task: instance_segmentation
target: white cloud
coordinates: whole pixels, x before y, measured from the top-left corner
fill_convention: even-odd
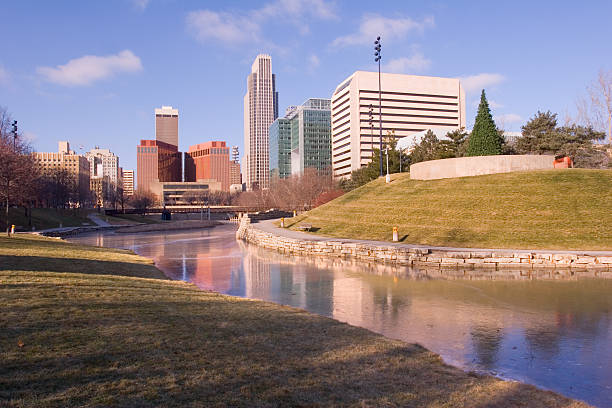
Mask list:
[[[10,75],[8,71],[1,65],[0,66],[0,85],[8,85],[10,81]]]
[[[132,0],[132,3],[135,8],[141,11],[144,11],[147,7],[150,2],[150,0]]]
[[[186,18],[187,28],[199,41],[204,42],[214,40],[233,45],[262,42],[262,25],[271,20],[289,23],[297,27],[301,34],[309,33],[309,23],[313,18],[320,19],[333,19],[337,18],[332,4],[324,0],[277,0],[266,4],[261,8],[243,12],[231,12],[206,10],[200,10],[189,12]]]
[[[309,57],[308,61],[309,65],[309,69],[312,71],[313,71],[320,66],[320,60],[318,56],[314,54],[313,54]]]
[[[409,57],[404,57],[390,60],[388,64],[385,65],[385,71],[395,73],[406,73],[408,74],[421,72],[427,70],[431,64],[431,60],[427,59],[422,53],[418,52]]]
[[[216,12],[208,10],[201,10],[188,13],[187,18],[187,25],[189,29],[199,41],[216,40],[221,42],[235,44],[253,41],[258,41],[260,36],[260,25],[256,22],[245,16],[238,16],[234,13]]]
[[[129,50],[125,50],[115,55],[102,56],[88,55],[68,61],[65,65],[59,65],[55,67],[37,67],[37,73],[44,77],[47,81],[61,85],[78,86],[89,85],[95,81],[111,77],[117,73],[124,72],[137,72],[143,69],[140,58],[136,56]]]
[[[506,79],[502,74],[494,73],[483,73],[470,76],[465,76],[460,78],[464,90],[468,93],[475,91],[480,91],[488,87],[496,85],[502,82]]]
[[[496,109],[503,108],[504,106],[503,104],[499,103],[498,102],[493,100],[489,100],[488,102],[490,107]],[[479,104],[479,101],[478,102]]]
[[[505,114],[495,115],[494,118],[497,123],[507,124],[520,122],[522,121],[522,117],[520,115],[512,113],[507,113],[509,114]]]
[[[411,32],[422,33],[427,28],[435,26],[433,17],[427,17],[420,21],[414,20],[410,18],[389,18],[374,14],[363,15],[358,32],[337,38],[332,42],[332,46],[346,46],[371,44],[375,40],[377,36],[381,36],[382,41],[392,41],[405,38]]]

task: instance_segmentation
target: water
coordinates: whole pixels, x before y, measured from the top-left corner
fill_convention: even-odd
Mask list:
[[[133,249],[136,253],[154,259],[157,266],[171,278],[189,281],[202,288],[232,295],[265,300],[293,306],[369,329],[391,338],[419,343],[442,356],[446,362],[470,370],[492,373],[504,378],[522,381],[603,407],[612,406],[612,279],[599,278],[592,274],[582,277],[569,273],[540,272],[530,276],[528,271],[497,272],[493,271],[423,270],[322,258],[287,256],[235,241],[235,227],[228,225],[207,230],[169,233],[124,234],[104,233],[78,236],[70,240],[100,246]]]

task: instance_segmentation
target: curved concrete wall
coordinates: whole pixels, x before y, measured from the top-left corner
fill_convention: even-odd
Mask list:
[[[550,155],[495,155],[493,156],[479,156],[455,158],[427,161],[414,164],[410,166],[410,175],[411,179],[426,180],[461,177],[520,171],[551,169],[553,168],[554,156]]]

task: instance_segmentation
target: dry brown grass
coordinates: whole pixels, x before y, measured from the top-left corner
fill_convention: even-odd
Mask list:
[[[49,240],[21,238],[7,244],[6,239],[0,240],[0,299],[3,305],[0,318],[0,407],[139,406],[218,406],[271,407],[275,406],[442,407],[582,407],[586,405],[531,386],[468,373],[444,364],[438,356],[419,346],[388,339],[369,331],[293,308],[206,292],[184,282],[97,274],[94,261],[108,261],[126,264],[119,274],[139,274],[150,264],[124,251],[91,249]],[[45,259],[63,259],[66,270],[72,269],[70,263],[81,256],[90,263],[90,269],[68,273],[58,270],[48,271],[35,258],[39,248]],[[29,263],[6,264],[7,257],[32,257]],[[67,256],[53,257],[49,251],[53,246]]]

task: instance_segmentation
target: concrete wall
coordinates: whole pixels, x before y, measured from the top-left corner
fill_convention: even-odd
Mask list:
[[[376,262],[404,266],[420,266],[466,268],[491,268],[495,270],[518,269],[525,271],[542,268],[549,269],[567,269],[577,271],[596,270],[596,275],[609,277],[612,272],[612,255],[609,251],[604,253],[571,251],[563,252],[519,250],[453,249],[431,248],[402,244],[386,243],[375,244],[352,242],[344,242],[340,239],[336,240],[312,240],[288,238],[258,229],[256,224],[252,226],[248,217],[242,217],[236,234],[237,238],[258,246],[274,250],[287,255],[322,256],[349,259],[368,262]]]
[[[553,169],[554,156],[548,155],[495,155],[493,156],[478,156],[435,160],[417,163],[410,166],[410,175],[411,179],[426,180],[472,176],[519,171]]]

